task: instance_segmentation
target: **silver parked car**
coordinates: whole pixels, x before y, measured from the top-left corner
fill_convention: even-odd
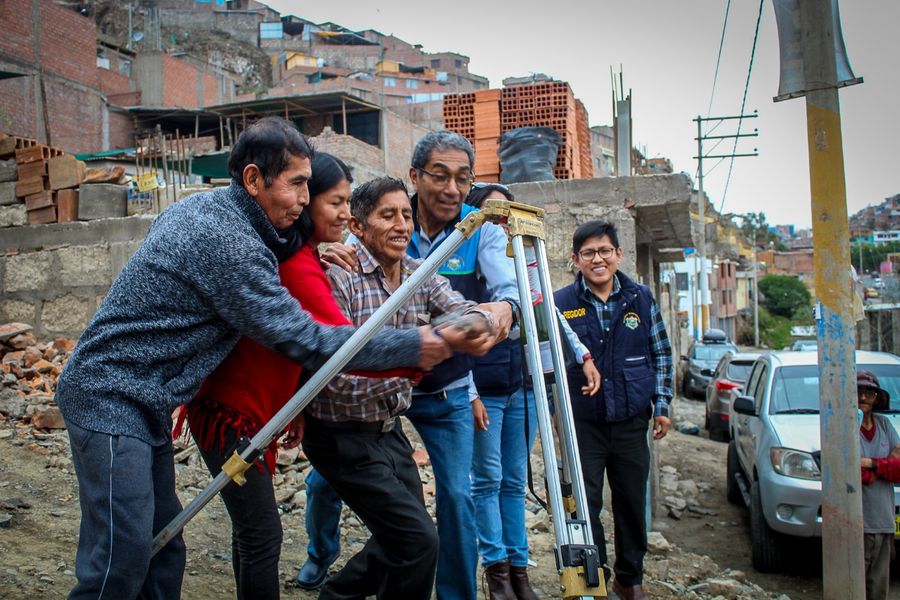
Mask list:
[[[818,354],[811,352],[777,352],[760,355],[751,369],[744,393],[733,401],[729,420],[732,440],[729,444],[727,458],[727,495],[729,502],[746,504],[750,511],[753,567],[762,572],[776,571],[792,563],[784,536],[821,537],[821,486],[818,453],[821,449],[820,435]],[[887,413],[895,428],[900,429],[900,357],[886,353],[856,351],[857,368],[873,371],[878,377],[881,387],[889,392],[891,401]],[[900,508],[900,486],[895,486],[895,511]]]
[[[755,360],[759,357],[759,353],[737,353],[728,351],[720,360],[712,374],[706,389],[706,401],[705,426],[711,440],[728,441],[730,437],[729,432],[730,407],[734,398],[742,394],[747,378]]]

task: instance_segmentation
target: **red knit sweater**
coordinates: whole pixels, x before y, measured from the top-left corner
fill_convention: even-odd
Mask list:
[[[242,337],[227,357],[203,383],[194,401],[188,404],[186,410],[188,423],[201,448],[208,451],[218,445],[219,451],[225,451],[223,437],[225,426],[233,429],[239,437],[252,437],[282,408],[297,390],[302,370],[300,365],[278,353],[264,347],[247,337]],[[352,325],[333,299],[331,285],[321,266],[317,251],[307,243],[292,257],[280,265],[281,282],[318,323],[331,325]],[[415,376],[411,368],[390,371],[355,373],[370,376]],[[276,445],[274,440],[265,453],[265,463],[270,474],[274,473]]]

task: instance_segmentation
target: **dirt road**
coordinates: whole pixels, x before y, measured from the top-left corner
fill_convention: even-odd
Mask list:
[[[662,505],[653,526],[665,539],[651,536],[652,551],[647,557],[646,586],[652,598],[720,598],[739,599],[776,598],[780,592],[795,600],[821,598],[821,586],[815,574],[804,576],[770,576],[756,573],[751,569],[747,511],[727,504],[724,495],[725,445],[674,431],[659,446],[664,485],[660,498],[684,507],[680,510]],[[0,529],[0,598],[63,598],[74,582],[74,561],[79,515],[77,492],[65,432],[42,433],[24,422],[0,419],[0,523],[9,518]],[[216,500],[187,526],[188,559],[182,596],[187,599],[209,599],[235,597],[231,569],[230,524],[220,501]],[[305,558],[302,479],[307,466],[302,462],[283,467],[277,478],[279,497],[283,499],[285,539],[281,565],[282,577],[287,583]],[[532,555],[536,563],[530,574],[542,598],[559,597],[553,554],[553,540],[545,513],[529,501]],[[193,452],[187,451],[177,466],[179,493],[186,502],[206,484],[209,477]],[[368,533],[352,513],[345,511],[342,529],[343,549],[341,562],[361,547]],[[697,423],[701,403],[677,402],[676,413]],[[312,599],[317,595],[285,586],[283,598]],[[421,471],[428,500],[433,503],[430,467],[424,465]],[[540,454],[536,454],[534,464],[541,478]]]
[[[752,567],[751,556],[749,511],[745,508],[727,503],[725,491],[726,457],[727,444],[709,440],[706,431],[701,430],[700,434],[696,436],[675,432],[664,440],[661,448],[660,465],[673,465],[678,471],[680,478],[696,481],[703,492],[697,497],[702,506],[710,508],[717,513],[713,516],[705,516],[688,513],[686,517],[676,521],[661,510],[654,524],[669,540],[685,551],[709,556],[723,569],[734,569],[746,573],[749,579],[768,591],[786,594],[793,600],[814,600],[822,597],[821,570],[821,544],[815,540],[800,545],[793,574],[765,574],[756,572]],[[704,402],[678,398],[672,405],[678,420],[683,419],[702,426],[704,414]]]

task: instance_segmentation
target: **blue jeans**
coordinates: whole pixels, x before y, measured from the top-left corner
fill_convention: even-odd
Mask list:
[[[474,428],[467,388],[461,387],[447,391],[446,396],[435,394],[413,396],[412,405],[405,415],[414,425],[425,445],[433,467],[436,486],[436,511],[438,532],[440,543],[435,591],[439,600],[474,600],[477,594],[476,575],[478,557],[476,533],[472,525],[475,519],[470,477]]]
[[[341,498],[325,478],[312,468],[305,479],[307,499],[305,515],[305,526],[308,538],[307,550],[309,559],[317,564],[329,566],[336,560],[340,552],[340,520],[342,508],[342,502]]]
[[[75,564],[77,583],[68,596],[70,600],[109,598],[125,598],[167,599],[180,597],[185,561],[185,546],[180,532],[155,555],[151,556],[153,537],[177,515],[182,508],[175,491],[175,475],[172,442],[156,447],[133,437],[92,432],[67,421],[74,467],[78,478],[81,523]]]
[[[528,439],[525,431],[526,415],[524,392],[520,389],[510,394],[498,396],[481,396],[490,423],[487,431],[476,431],[474,435],[474,450],[472,468],[472,493],[476,511],[479,548],[483,566],[507,560],[514,566],[526,567],[528,563],[528,543],[525,522],[525,500],[527,461],[535,435],[537,424],[533,392],[528,393]]]

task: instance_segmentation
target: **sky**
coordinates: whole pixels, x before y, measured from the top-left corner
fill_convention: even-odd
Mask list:
[[[632,93],[633,143],[649,157],[668,157],[677,172],[688,172],[696,182],[697,116],[732,116],[740,113],[760,4],[755,0],[733,0],[730,4],[718,77],[713,80],[728,0],[553,0],[457,0],[437,4],[373,0],[309,3],[285,0],[266,2],[283,14],[293,14],[317,22],[332,21],[353,30],[374,29],[422,46],[426,52],[454,51],[470,57],[469,71],[488,77],[492,88],[500,88],[505,77],[543,73],[570,83],[576,97],[585,102],[591,126],[612,124],[611,68],[617,77],[621,69],[625,89]],[[801,98],[775,103],[780,73],[777,31],[771,0],[766,0],[763,9],[744,113],[758,112],[758,118],[743,121],[742,132],[758,129],[758,137],[741,139],[737,153],[759,152],[759,156],[736,158],[726,191],[730,161],[704,160],[704,188],[717,210],[726,213],[764,212],[769,223],[810,227],[811,219],[805,100]],[[844,41],[853,71],[865,83],[841,89],[840,99],[848,210],[850,214],[900,192],[900,37],[895,32],[900,19],[900,2],[881,0],[844,0],[840,5]],[[736,121],[725,121],[713,135],[736,133]],[[715,149],[715,154],[730,154],[733,142],[728,140]]]

